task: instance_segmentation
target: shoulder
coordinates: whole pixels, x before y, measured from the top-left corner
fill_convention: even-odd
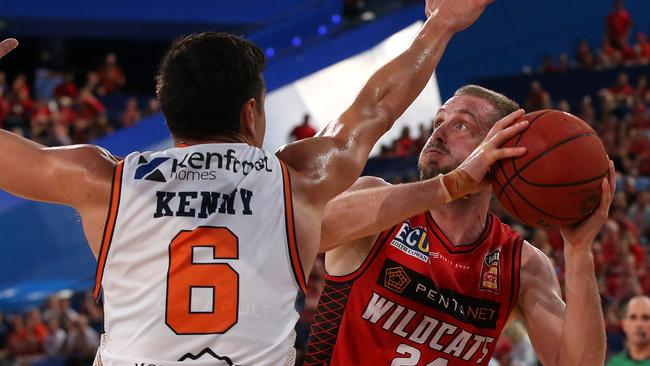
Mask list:
[[[51,148],[46,149],[51,157],[52,166],[66,171],[77,171],[83,174],[87,178],[100,181],[107,178],[111,181],[113,171],[119,160],[104,148],[94,145],[74,145],[70,146]]]
[[[549,258],[539,249],[534,246],[530,243],[524,240],[522,248],[521,269],[521,292],[525,291],[536,284],[548,284],[557,282],[557,278],[554,266],[550,258]]]

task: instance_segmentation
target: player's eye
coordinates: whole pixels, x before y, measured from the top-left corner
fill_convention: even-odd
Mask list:
[[[440,119],[436,119],[433,124],[433,129],[437,129],[443,122],[443,120],[439,118]]]
[[[467,125],[463,122],[458,122],[457,124],[456,122],[455,128],[459,130],[463,130],[467,128]]]

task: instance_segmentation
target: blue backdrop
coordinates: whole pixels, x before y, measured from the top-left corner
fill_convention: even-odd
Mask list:
[[[604,31],[604,19],[611,7],[610,2],[589,0],[529,2],[502,0],[494,3],[474,26],[457,36],[450,45],[437,71],[442,97],[446,98],[459,86],[471,80],[497,75],[519,73],[524,64],[537,64],[545,53],[571,52],[579,38],[586,38],[594,46],[598,45]],[[170,0],[159,1],[155,3],[135,1],[85,2],[17,1],[3,1],[1,18],[10,20],[6,33],[12,29],[18,34],[41,34],[61,31],[44,25],[80,22],[86,27],[94,22],[104,22],[117,26],[120,22],[133,25],[149,23],[164,24],[178,23],[205,24],[227,23],[232,26],[254,25],[250,37],[266,48],[282,43],[287,44],[298,30],[313,32],[321,20],[326,19],[340,8],[340,1],[300,1],[294,0],[229,2],[196,0],[183,2],[183,11],[179,11],[178,2]],[[0,191],[0,249],[0,308],[16,309],[40,302],[48,292],[65,288],[81,289],[91,286],[94,274],[95,261],[85,242],[78,217],[73,210],[65,207],[23,201]],[[329,65],[370,48],[391,34],[422,18],[422,5],[409,7],[350,31],[337,31],[270,60],[266,76],[268,88],[272,90]],[[130,129],[122,131],[96,142],[118,155],[125,155],[134,150],[143,150],[169,137],[161,117],[154,117]],[[632,10],[638,29],[650,30],[650,2],[643,0],[629,0],[626,5]],[[558,80],[559,85],[577,85],[580,80],[572,80],[571,84]]]

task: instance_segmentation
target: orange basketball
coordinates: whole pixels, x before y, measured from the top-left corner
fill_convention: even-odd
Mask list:
[[[527,153],[522,157],[498,161],[491,169],[492,185],[495,194],[505,209],[516,218],[528,225],[536,227],[559,227],[575,224],[591,214],[598,205],[600,200],[602,179],[608,174],[608,159],[604,146],[594,130],[586,123],[573,115],[555,110],[543,110],[527,114],[521,118],[530,121],[528,129],[503,144],[510,147],[521,146],[527,147]]]

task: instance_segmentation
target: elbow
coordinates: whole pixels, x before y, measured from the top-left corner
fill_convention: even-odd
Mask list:
[[[374,118],[377,124],[381,126],[382,134],[386,132],[391,129],[393,125],[402,113],[398,114],[396,110],[390,104],[386,102],[381,102],[375,112]]]

